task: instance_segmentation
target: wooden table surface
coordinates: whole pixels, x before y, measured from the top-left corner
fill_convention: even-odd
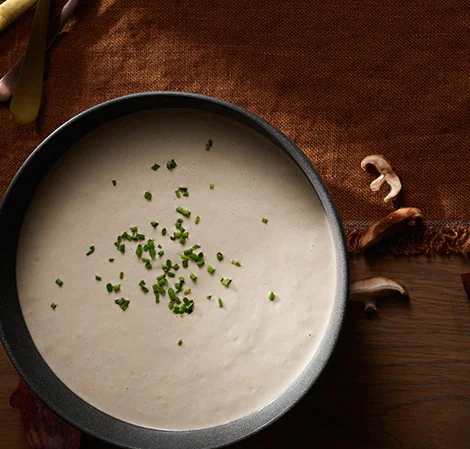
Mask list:
[[[298,405],[277,423],[254,437],[235,445],[232,449],[270,448],[275,449],[324,447],[338,449],[365,448],[468,449],[470,445],[470,301],[466,298],[460,279],[460,273],[470,271],[470,261],[457,257],[429,258],[423,257],[399,259],[388,257],[351,260],[352,280],[371,275],[386,275],[402,281],[410,291],[410,303],[397,299],[382,300],[377,318],[365,315],[360,304],[352,303],[348,313],[343,332],[331,362],[318,382]],[[8,407],[8,399],[19,378],[0,349],[0,449],[28,449],[18,413]],[[85,436],[82,443],[82,449],[110,448],[102,443]]]

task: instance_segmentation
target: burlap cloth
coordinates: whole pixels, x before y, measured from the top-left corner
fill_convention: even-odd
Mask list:
[[[424,212],[425,229],[396,243],[388,250],[398,253],[459,251],[467,238],[470,213],[470,5],[467,1],[355,0],[241,1],[177,0],[82,0],[74,19],[54,45],[49,54],[42,111],[36,125],[20,127],[12,123],[6,106],[0,106],[0,194],[4,193],[16,170],[40,141],[62,123],[84,109],[111,98],[141,91],[174,90],[202,93],[231,101],[259,115],[283,131],[306,153],[325,180],[344,221],[352,252],[360,228],[382,217],[394,208],[383,202],[386,190],[374,195],[367,187],[373,178],[360,169],[361,159],[371,153],[383,153],[394,166],[404,185],[403,204],[420,208]],[[0,36],[0,73],[5,72],[25,50],[34,11],[30,11]]]

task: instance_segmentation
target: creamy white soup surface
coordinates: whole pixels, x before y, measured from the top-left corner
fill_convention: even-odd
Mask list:
[[[277,398],[296,378],[310,361],[322,338],[331,313],[335,289],[336,269],[331,231],[319,200],[303,174],[285,154],[261,135],[218,115],[187,110],[167,110],[138,113],[114,121],[84,137],[59,160],[38,188],[22,226],[17,257],[17,279],[21,308],[36,347],[54,373],[76,394],[103,412],[128,422],[147,427],[165,429],[199,429],[226,423],[254,412]],[[184,290],[191,289],[191,294],[176,294],[194,301],[193,313],[180,315],[168,309],[169,295],[161,295],[157,305],[152,288],[167,259],[181,266],[165,288],[173,286],[182,275],[185,279]],[[143,244],[154,238],[157,252],[163,249],[164,256],[151,261],[152,269],[147,269],[135,253],[138,242]],[[194,253],[204,252],[205,266],[199,267],[191,260],[187,269],[182,267],[181,251],[197,244],[202,247]],[[123,240],[125,252],[121,253],[114,244],[116,237],[135,225],[146,238],[141,242]],[[170,240],[179,217],[189,235],[185,244]],[[178,186],[188,187],[189,196],[176,197]],[[114,301],[120,297],[130,301],[125,311]],[[189,219],[176,212],[178,205],[191,212]],[[107,292],[106,284],[121,285],[120,292]],[[165,163],[173,158],[178,166],[171,171]],[[145,294],[138,282],[144,280],[149,291]],[[233,280],[227,288],[220,282],[221,278]],[[207,270],[209,264],[217,270],[211,275]],[[207,152],[206,145],[210,138],[213,144]],[[146,191],[152,194],[151,201],[144,197]],[[225,256],[221,262],[217,258],[218,251]],[[63,281],[62,287],[56,284],[57,277]],[[151,168],[155,163],[161,165],[156,171]],[[91,245],[96,250],[87,256]],[[155,230],[150,222],[159,222]],[[192,272],[198,280],[189,279]]]

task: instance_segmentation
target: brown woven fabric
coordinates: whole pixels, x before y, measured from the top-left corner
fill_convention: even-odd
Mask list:
[[[360,169],[361,159],[371,153],[384,154],[401,178],[404,188],[403,204],[420,208],[427,222],[437,221],[432,225],[433,238],[454,230],[453,220],[467,232],[470,214],[470,8],[468,1],[354,0],[241,1],[175,0],[82,0],[75,18],[50,51],[42,112],[35,126],[19,127],[12,123],[6,106],[0,106],[0,193],[4,192],[16,170],[40,140],[73,115],[99,102],[128,93],[155,90],[179,90],[207,94],[233,102],[255,112],[282,130],[307,154],[326,181],[349,232],[390,212],[392,207],[382,202],[386,192],[372,194],[368,187],[372,177]],[[0,73],[6,71],[25,49],[32,21],[31,10],[0,36]]]

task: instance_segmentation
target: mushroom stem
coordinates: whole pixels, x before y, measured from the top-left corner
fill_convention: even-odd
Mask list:
[[[390,185],[390,191],[383,200],[387,203],[397,196],[401,190],[401,182],[397,175],[394,172],[390,164],[383,156],[374,154],[363,159],[361,163],[361,168],[366,171],[368,166],[374,166],[378,173],[381,175],[370,184],[370,189],[375,192],[379,190],[382,185],[386,182]]]

